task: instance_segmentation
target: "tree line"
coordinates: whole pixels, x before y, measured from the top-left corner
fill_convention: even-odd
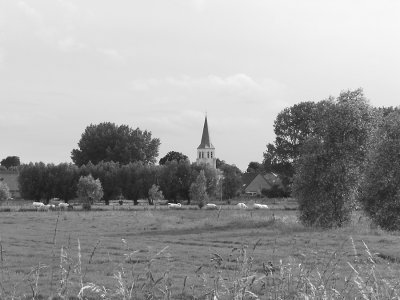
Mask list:
[[[19,167],[19,185],[22,198],[40,201],[41,200],[47,201],[52,198],[59,198],[68,201],[77,197],[77,185],[81,177],[91,175],[96,179],[100,180],[103,191],[103,199],[107,205],[109,200],[125,198],[137,204],[139,199],[149,199],[149,191],[153,185],[158,185],[165,198],[176,203],[186,199],[190,205],[191,199],[190,187],[203,170],[206,181],[206,190],[208,197],[228,199],[236,196],[241,186],[241,173],[239,169],[229,164],[223,164],[220,169],[215,169],[207,165],[198,165],[185,160],[178,160],[167,161],[162,165],[147,164],[143,162],[134,162],[126,164],[110,161],[106,162],[102,161],[96,164],[90,162],[81,166],[69,163],[56,164],[34,163],[24,164]]]

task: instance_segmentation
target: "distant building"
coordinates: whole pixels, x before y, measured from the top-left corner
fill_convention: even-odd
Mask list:
[[[198,165],[203,164],[207,164],[215,168],[216,170],[216,165],[215,148],[212,144],[210,140],[210,137],[208,128],[207,115],[205,118],[202,135],[201,142],[197,149],[197,157],[196,161]]]
[[[17,171],[3,170],[1,170],[0,173],[0,181],[2,181],[6,183],[9,188],[11,194],[14,199],[16,198],[20,198],[21,197],[20,194],[18,182],[18,177],[19,175]]]
[[[265,174],[257,173],[244,173],[242,176],[242,192],[249,195],[255,195],[260,194],[263,189],[270,190],[275,184],[282,188],[282,184],[280,178],[275,174],[270,172]]]

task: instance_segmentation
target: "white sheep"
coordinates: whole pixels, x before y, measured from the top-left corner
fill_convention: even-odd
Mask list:
[[[43,206],[45,207],[45,208],[53,210],[54,208],[55,210],[55,205],[53,204],[48,204]]]
[[[246,204],[242,203],[238,203],[236,206],[240,209],[247,209],[248,208]]]
[[[36,208],[41,208],[45,206],[45,204],[41,202],[34,202],[33,201],[32,206]]]
[[[172,203],[168,203],[168,208],[181,208],[181,204],[179,203],[176,204]]]
[[[253,206],[254,209],[269,209],[268,205],[263,204],[259,204],[255,203]]]
[[[67,203],[61,202],[58,204],[58,208],[63,209],[65,209],[69,207],[69,204]]]
[[[206,209],[218,209],[218,206],[215,204],[211,203],[207,203],[205,206]]]

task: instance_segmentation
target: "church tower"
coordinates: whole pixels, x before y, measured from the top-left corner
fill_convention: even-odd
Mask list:
[[[211,144],[209,132],[208,127],[207,117],[206,115],[205,119],[202,136],[200,145],[198,146],[197,151],[197,159],[196,161],[198,165],[203,164],[208,164],[216,169],[216,164],[215,149],[213,145]]]

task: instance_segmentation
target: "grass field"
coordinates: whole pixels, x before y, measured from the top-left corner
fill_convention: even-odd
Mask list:
[[[399,249],[400,241],[397,234],[388,234],[371,226],[369,221],[361,215],[355,215],[353,223],[345,228],[327,231],[305,228],[297,222],[296,211],[276,209],[266,211],[238,210],[225,205],[220,211],[185,209],[181,210],[153,209],[91,211],[7,212],[0,212],[0,227],[1,299],[46,299],[50,296],[62,299],[92,298],[121,299],[238,299],[260,299],[324,299],[361,299],[398,299],[400,287]]]

